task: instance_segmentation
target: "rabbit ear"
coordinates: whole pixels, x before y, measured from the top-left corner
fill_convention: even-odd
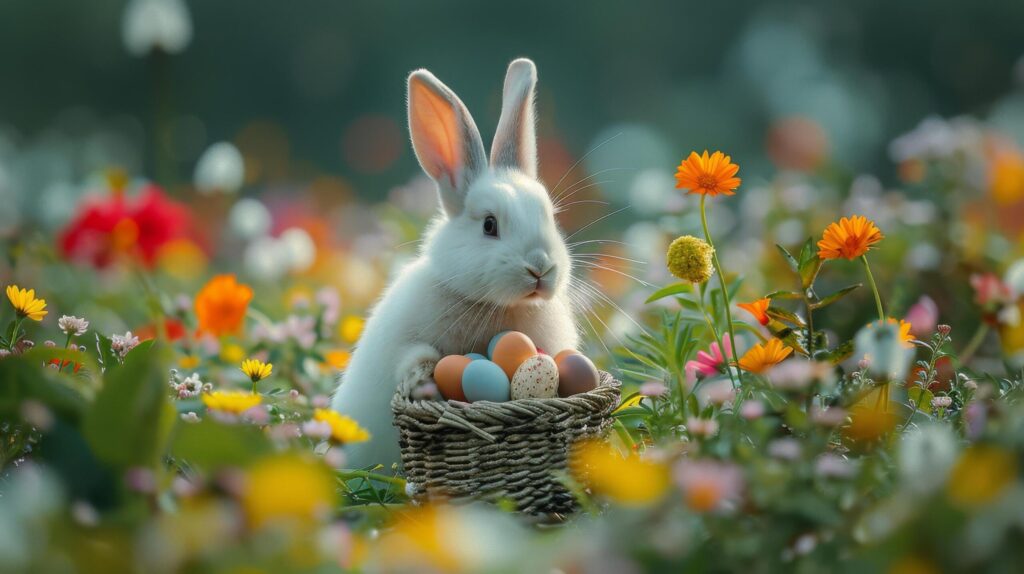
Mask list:
[[[530,59],[520,58],[512,62],[508,69],[504,84],[502,110],[500,119],[491,149],[490,161],[492,167],[506,167],[518,169],[533,178],[537,178],[537,152],[536,148],[534,95],[537,78],[536,67]]]
[[[408,103],[409,123],[413,147],[420,164],[426,173],[438,183],[443,206],[450,216],[461,212],[465,193],[470,183],[486,166],[486,156],[478,129],[468,110],[458,97],[432,74],[425,70],[417,70],[410,75],[408,82]]]

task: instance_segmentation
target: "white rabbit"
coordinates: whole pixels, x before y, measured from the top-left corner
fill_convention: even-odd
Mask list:
[[[477,126],[459,97],[427,70],[416,70],[408,78],[408,114],[413,149],[424,171],[436,182],[442,206],[426,231],[418,258],[402,269],[372,311],[333,401],[333,408],[354,418],[373,435],[370,441],[346,447],[346,466],[353,468],[400,462],[397,434],[389,404],[399,382],[412,372],[429,373],[443,355],[485,351],[491,337],[504,329],[524,332],[541,348],[552,354],[578,345],[578,333],[569,296],[571,260],[546,188],[538,181],[534,116],[535,64],[526,58],[511,62],[504,83],[502,110],[488,163]]]

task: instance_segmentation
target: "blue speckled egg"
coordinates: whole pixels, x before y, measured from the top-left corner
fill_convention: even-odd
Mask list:
[[[464,355],[472,361],[481,360],[486,360],[487,358],[486,356],[478,353],[467,353],[469,354]]]
[[[502,402],[510,400],[510,384],[509,379],[503,370],[495,363],[485,359],[471,361],[463,370],[462,381],[462,389],[467,399],[471,402],[484,401]]]
[[[506,330],[507,331],[502,331],[494,335],[488,343],[487,352],[487,357],[493,357],[494,348],[497,343],[502,336],[510,332]]]

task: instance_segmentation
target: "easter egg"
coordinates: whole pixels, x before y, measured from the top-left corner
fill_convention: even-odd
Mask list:
[[[574,349],[566,349],[557,353],[554,357],[556,364],[559,364],[564,357],[571,354],[581,354]]]
[[[465,355],[466,357],[473,361],[478,360],[484,359],[486,361],[487,357],[481,354],[477,353],[469,353]]]
[[[466,397],[470,402],[485,401],[503,402],[510,399],[510,386],[509,379],[501,367],[492,361],[483,359],[469,362],[465,367],[462,374],[462,389]]]
[[[472,361],[467,357],[460,355],[449,355],[444,357],[435,365],[434,374],[434,380],[443,397],[447,399],[463,401],[468,401],[462,389],[462,382],[464,370]]]
[[[557,394],[559,383],[558,368],[551,356],[543,355],[535,355],[526,359],[515,372],[510,384],[511,390],[510,395],[513,400],[529,398],[554,398]]]
[[[558,393],[562,398],[592,390],[597,387],[599,380],[598,371],[589,358],[576,352],[567,353],[563,350],[555,359],[559,376]]]
[[[490,357],[492,361],[499,365],[510,379],[522,363],[527,359],[537,355],[536,347],[530,338],[523,333],[512,331],[502,335],[495,343]]]
[[[487,357],[493,357],[494,349],[497,343],[502,337],[511,332],[506,330],[507,331],[502,331],[494,335],[488,343],[487,352]]]

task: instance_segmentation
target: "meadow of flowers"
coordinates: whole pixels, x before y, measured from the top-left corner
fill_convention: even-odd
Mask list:
[[[801,114],[773,120],[762,151],[772,167],[749,169],[744,156],[726,149],[672,149],[672,160],[648,169],[597,161],[605,150],[648,149],[636,131],[613,134],[571,154],[558,136],[541,136],[541,178],[562,201],[558,217],[573,253],[578,320],[589,358],[624,384],[607,437],[574,445],[567,468],[553,470],[579,503],[572,515],[524,516],[510,503],[412,502],[398,467],[351,468],[342,447],[368,440],[367,429],[329,408],[331,395],[360,336],[367,312],[395,272],[415,255],[420,234],[438,208],[433,183],[421,176],[387,189],[361,189],[348,178],[284,164],[288,145],[265,123],[231,141],[211,143],[186,168],[156,152],[151,174],[119,130],[77,116],[32,140],[0,131],[0,573],[71,572],[560,572],[1018,572],[1024,558],[1024,149],[1019,141],[1024,100],[1011,92],[996,113],[927,118],[877,152],[888,161],[881,174],[863,172],[830,147],[826,128]],[[123,17],[128,53],[156,62],[185,50],[193,34],[185,2],[132,0]],[[395,160],[382,151],[345,148],[368,171]],[[367,133],[398,133],[397,120],[364,117]],[[616,173],[627,191],[608,184]]]

